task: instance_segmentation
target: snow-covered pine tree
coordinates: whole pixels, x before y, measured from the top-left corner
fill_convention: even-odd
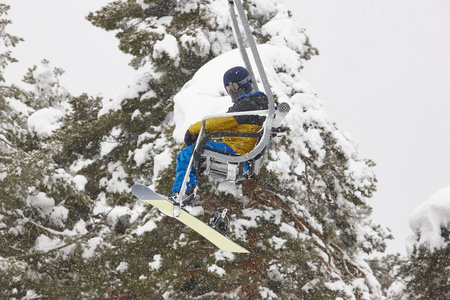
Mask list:
[[[209,215],[216,207],[228,207],[236,221],[232,238],[242,240],[252,253],[249,258],[221,253],[172,220],[164,218],[157,229],[146,233],[141,245],[151,244],[152,247],[140,250],[149,252],[151,273],[144,275],[149,283],[156,284],[163,294],[175,297],[207,295],[252,298],[277,296],[284,298],[307,297],[381,298],[380,288],[367,264],[362,260],[362,254],[385,249],[384,241],[389,235],[385,229],[369,220],[370,208],[365,203],[375,189],[375,177],[370,170],[372,162],[358,159],[355,144],[330,122],[313,93],[300,78],[301,60],[309,58],[317,52],[310,44],[305,34],[294,22],[283,5],[266,1],[244,1],[257,42],[278,48],[266,50],[270,56],[273,88],[277,98],[291,103],[294,108],[285,122],[288,132],[286,139],[270,152],[271,160],[264,176],[257,181],[246,182],[241,189],[243,196],[222,185],[218,191],[216,183],[204,183],[201,189],[201,204]],[[135,56],[132,64],[150,71],[149,89],[144,92],[153,94],[155,101],[170,103],[185,82],[201,67],[214,58],[236,47],[231,32],[226,1],[123,1],[112,3],[87,17],[92,23],[108,30],[118,30],[117,36],[122,50]],[[161,150],[154,152],[160,144],[154,139],[143,139],[156,136],[141,131],[136,150],[119,164],[131,166],[126,178],[133,181],[138,179],[157,188],[160,193],[168,195],[174,172],[173,163],[151,170],[169,156]],[[163,140],[175,146],[180,139],[176,132],[184,128],[175,128],[176,142],[171,138],[171,126],[182,123],[177,116],[177,105],[183,109],[186,105],[182,90],[175,98],[175,119],[169,114],[158,130],[164,132]],[[120,103],[112,104],[105,116],[130,108],[130,114],[140,116],[153,107],[132,105],[130,99],[122,99]],[[288,55],[296,56],[297,63],[290,66],[284,61],[273,58],[284,49]],[[145,165],[147,174],[135,177],[133,163],[138,167]],[[135,263],[125,260],[128,270],[137,270]],[[114,190],[114,182],[109,179],[109,189]],[[125,254],[136,250],[122,247]],[[129,130],[122,127],[120,132],[124,133]],[[176,263],[178,272],[172,273]],[[195,90],[186,88],[184,92]]]
[[[410,226],[413,232],[407,240],[408,257],[403,260],[393,269],[395,281],[390,286],[387,292],[388,298],[397,300],[412,299],[450,299],[450,293],[450,187],[446,187],[432,195],[429,199],[420,205],[411,215],[409,219]]]
[[[65,103],[70,96],[59,88],[42,90],[39,94],[35,92],[44,84],[54,87],[59,85],[57,78],[61,71],[53,73],[48,61],[43,64],[32,68],[26,78],[33,81],[30,91],[5,83],[0,85],[0,240],[0,293],[4,299],[35,298],[36,285],[43,283],[39,280],[58,280],[59,271],[53,263],[54,259],[62,254],[56,250],[65,245],[69,245],[70,241],[76,234],[67,234],[66,229],[73,229],[88,209],[89,200],[79,189],[73,176],[57,166],[52,157],[59,148],[50,137],[59,126],[66,113]],[[7,47],[12,47],[22,39],[6,34],[6,26],[10,21],[2,18],[0,30],[0,40]],[[3,69],[8,61],[12,62],[10,51],[1,54]],[[0,3],[0,15],[5,15],[9,7]],[[47,99],[54,99],[51,106]],[[48,289],[53,285],[48,284]]]
[[[174,157],[182,145],[180,137],[192,117],[207,114],[229,104],[221,83],[223,68],[241,63],[233,41],[226,0],[136,1],[114,1],[86,18],[95,25],[108,30],[116,30],[122,51],[134,55],[132,65],[143,69],[143,75],[120,96],[109,101],[83,96],[66,98],[64,115],[55,121],[59,125],[46,132],[30,128],[28,119],[38,110],[27,104],[20,129],[35,141],[33,147],[48,160],[35,166],[50,166],[50,175],[30,176],[38,185],[31,196],[25,189],[12,203],[21,203],[22,207],[3,208],[0,215],[1,235],[9,238],[1,253],[2,294],[17,298],[29,295],[59,299],[65,298],[226,299],[382,299],[381,287],[362,255],[384,249],[389,233],[370,219],[370,207],[365,203],[375,189],[375,177],[371,169],[373,162],[359,159],[355,143],[335,126],[324,113],[315,94],[300,77],[302,62],[317,53],[302,30],[292,19],[286,7],[268,0],[253,0],[244,2],[254,34],[258,41],[272,88],[279,101],[289,102],[292,108],[284,124],[288,134],[270,152],[266,171],[258,178],[236,187],[202,179],[199,203],[205,209],[202,218],[206,221],[216,207],[228,207],[232,218],[231,237],[251,251],[250,256],[222,252],[175,220],[166,217],[131,196],[129,190],[133,183],[145,183],[168,196],[174,173]],[[10,169],[1,172],[3,188],[13,182],[4,181],[16,173]],[[42,205],[32,205],[37,202],[54,204],[45,212]],[[31,102],[38,98],[33,92],[20,92],[33,98]],[[11,211],[25,215],[7,217]],[[15,241],[27,240],[25,245]],[[54,222],[52,215],[62,222]]]
[[[2,3],[0,3],[0,16],[3,16],[0,20],[0,43],[5,50],[11,47],[15,47],[19,42],[24,40],[19,37],[9,34],[6,30],[7,25],[11,24],[11,20],[3,17],[7,15],[10,6]],[[3,73],[3,71],[8,64],[12,62],[18,62],[15,58],[11,56],[11,50],[9,50],[0,53],[0,82],[4,82],[5,80]]]

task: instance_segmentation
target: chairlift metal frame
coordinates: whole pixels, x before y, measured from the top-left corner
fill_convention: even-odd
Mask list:
[[[268,110],[262,110],[209,115],[202,119],[202,127],[191,157],[180,191],[180,195],[184,196],[192,167],[199,173],[201,158],[206,159],[207,174],[220,179],[231,181],[237,181],[248,179],[252,174],[243,174],[242,171],[246,162],[249,169],[257,175],[265,160],[272,133],[272,127],[282,119],[286,115],[289,110],[289,106],[285,104],[279,106],[278,113],[275,109],[275,104],[273,95],[253,36],[241,0],[228,0],[233,32],[246,68],[249,72],[252,79],[252,86],[254,90],[259,90],[250,60],[245,45],[243,36],[241,32],[237,18],[238,14],[248,45],[250,49],[268,100]],[[265,116],[266,118],[261,129],[257,132],[253,133],[229,132],[213,132],[209,134],[205,134],[204,130],[206,120],[222,117],[239,116],[242,115],[252,115]],[[253,137],[258,138],[258,142],[253,150],[244,155],[225,153],[205,147],[205,143],[212,138],[225,137],[225,136],[246,137]],[[180,205],[183,197],[179,196],[179,205],[174,206],[174,216],[178,216]],[[219,174],[214,174],[214,170],[213,166],[217,168]]]

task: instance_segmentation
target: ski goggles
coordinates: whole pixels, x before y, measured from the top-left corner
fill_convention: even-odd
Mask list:
[[[250,74],[249,76],[248,76],[241,80],[236,82],[233,82],[225,86],[225,88],[228,94],[232,94],[242,89],[242,85],[243,85],[251,80]]]

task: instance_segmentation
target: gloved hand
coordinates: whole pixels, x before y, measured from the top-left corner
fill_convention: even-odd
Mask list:
[[[191,145],[195,143],[198,137],[198,135],[192,135],[189,131],[188,129],[185,134],[184,141],[187,146]]]

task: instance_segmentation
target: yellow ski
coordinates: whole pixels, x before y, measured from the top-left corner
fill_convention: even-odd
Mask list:
[[[132,192],[135,196],[157,208],[165,214],[175,218],[189,227],[201,235],[222,250],[230,252],[241,253],[249,253],[249,251],[234,242],[212,228],[195,217],[183,210],[180,211],[180,215],[178,217],[174,217],[173,212],[174,211],[173,204],[164,197],[156,193],[150,189],[142,185],[134,185],[132,188]]]

